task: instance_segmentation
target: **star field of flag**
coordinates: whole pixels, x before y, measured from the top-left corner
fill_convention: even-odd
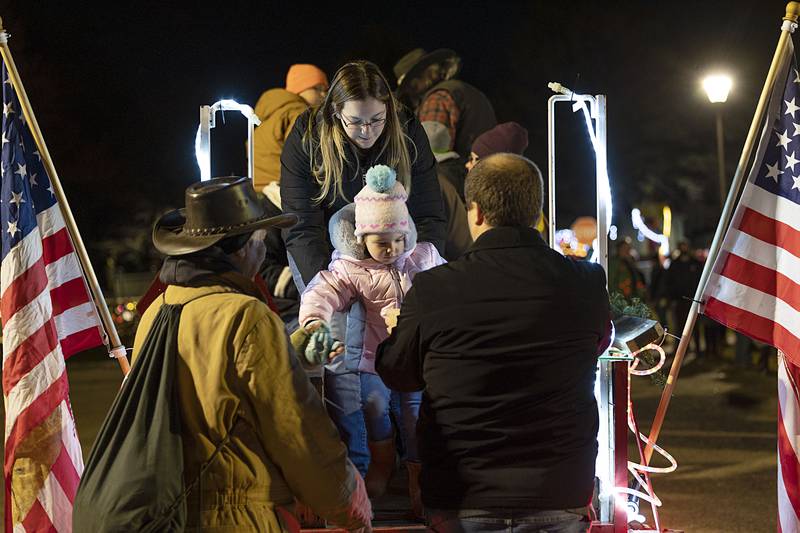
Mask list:
[[[8,253],[16,244],[37,227],[36,215],[54,205],[56,200],[50,181],[43,165],[33,137],[22,113],[18,98],[8,75],[5,64],[2,68],[3,111],[2,120],[2,150],[0,154],[0,221],[2,225],[2,254],[0,259],[4,259]]]
[[[800,204],[800,79],[795,58],[792,54],[792,66],[789,70],[778,116],[774,123],[755,183],[759,187],[790,200],[795,203]]]

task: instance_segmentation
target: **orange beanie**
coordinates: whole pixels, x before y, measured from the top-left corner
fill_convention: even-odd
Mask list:
[[[314,65],[308,64],[294,64],[289,69],[286,80],[286,90],[294,94],[298,94],[317,85],[321,84],[328,88],[328,80],[326,74],[320,69]]]

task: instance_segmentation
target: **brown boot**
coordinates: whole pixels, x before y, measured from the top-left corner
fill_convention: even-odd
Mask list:
[[[419,484],[419,478],[421,470],[421,463],[415,462],[408,462],[406,463],[408,474],[408,488],[412,512],[415,518],[419,520],[424,520],[424,509],[421,497],[421,492]]]
[[[370,462],[365,481],[367,492],[370,498],[376,498],[385,494],[388,483],[395,465],[396,456],[394,438],[390,438],[382,441],[371,441],[368,443],[370,452]]]

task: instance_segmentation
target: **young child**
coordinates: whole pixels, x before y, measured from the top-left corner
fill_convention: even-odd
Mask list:
[[[358,300],[364,307],[364,328],[358,363],[360,373],[362,410],[366,421],[370,460],[366,482],[370,496],[379,496],[384,492],[393,468],[395,455],[393,434],[389,411],[391,393],[376,374],[374,363],[376,347],[388,336],[389,328],[394,326],[403,299],[416,273],[444,263],[436,248],[429,243],[417,243],[415,227],[406,207],[407,194],[402,184],[396,181],[396,171],[384,165],[376,165],[366,172],[366,185],[355,197],[355,202],[341,209],[330,221],[329,230],[335,249],[328,270],[319,272],[309,284],[302,296],[299,317],[300,325],[313,328],[318,320],[326,326],[335,312],[346,310]],[[400,393],[401,414],[398,426],[406,449],[409,478],[409,493],[415,515],[422,518],[422,506],[418,484],[419,468],[416,446],[415,427],[422,393]],[[337,409],[329,409],[332,418],[337,422]]]

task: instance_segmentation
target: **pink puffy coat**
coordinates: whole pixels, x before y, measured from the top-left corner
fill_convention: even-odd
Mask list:
[[[369,257],[363,244],[358,244],[352,231],[351,204],[333,216],[330,222],[331,239],[335,248],[328,270],[319,272],[312,280],[302,294],[299,318],[300,325],[314,318],[330,322],[334,312],[345,311],[356,301],[360,301],[364,308],[365,322],[362,352],[358,367],[360,371],[375,373],[374,363],[376,347],[389,336],[385,319],[391,309],[399,309],[416,273],[446,263],[431,243],[416,243],[416,231],[413,227],[406,239],[407,250],[392,265],[384,265]]]

